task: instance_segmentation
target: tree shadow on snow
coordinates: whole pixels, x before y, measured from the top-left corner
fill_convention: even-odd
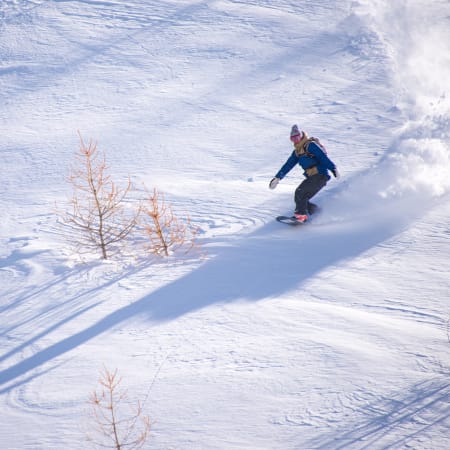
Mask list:
[[[47,362],[56,358],[116,326],[138,317],[156,323],[172,320],[191,312],[211,305],[231,302],[239,300],[256,301],[266,298],[280,296],[289,291],[301,288],[302,284],[319,272],[344,260],[357,256],[395,234],[401,225],[395,227],[390,223],[379,223],[366,221],[359,223],[351,222],[328,224],[319,222],[295,227],[285,226],[274,221],[239,240],[233,241],[231,247],[221,247],[217,255],[190,273],[162,287],[129,305],[113,312],[83,330],[37,352],[31,356],[0,372],[0,384],[4,385]],[[8,391],[10,387],[4,386],[0,393]],[[47,335],[45,330],[40,336]]]
[[[422,446],[424,442],[431,444],[431,436],[441,435],[443,439],[440,443],[434,442],[435,448],[442,448],[444,436],[447,439],[447,431],[450,425],[450,384],[445,378],[426,381],[413,386],[409,392],[404,392],[396,398],[367,405],[363,410],[359,412],[362,418],[359,422],[350,423],[333,432],[318,437],[308,442],[305,447],[318,450],[341,449],[404,448],[417,448]]]

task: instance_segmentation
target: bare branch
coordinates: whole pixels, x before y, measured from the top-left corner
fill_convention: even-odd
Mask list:
[[[136,405],[133,409],[128,402],[127,391],[119,389],[122,379],[117,376],[117,368],[113,373],[104,368],[101,374],[99,381],[101,388],[100,392],[94,391],[89,398],[89,402],[91,406],[91,416],[95,425],[95,438],[91,438],[98,447],[109,448],[113,448],[117,450],[126,449],[136,450],[141,448],[148,439],[151,427],[151,423],[149,417],[143,414],[141,402],[137,401]],[[131,412],[127,415],[124,411],[125,404]]]
[[[79,152],[76,157],[76,167],[72,169],[69,179],[74,191],[69,203],[70,210],[62,217],[62,221],[71,231],[70,239],[74,241],[77,247],[89,251],[95,249],[100,250],[103,259],[107,259],[112,250],[112,246],[126,239],[136,226],[139,212],[134,209],[126,208],[126,200],[132,189],[131,181],[129,178],[125,189],[118,188],[109,175],[104,154],[100,155],[97,150],[97,144],[90,140],[87,145],[79,132],[80,144]]]
[[[152,194],[147,191],[146,202],[142,205],[143,219],[143,227],[149,241],[148,249],[152,253],[164,256],[169,256],[170,252],[182,247],[187,248],[186,252],[190,250],[194,245],[198,229],[192,226],[188,217],[183,221],[179,220],[175,215],[170,205],[166,203],[163,195],[154,189]]]

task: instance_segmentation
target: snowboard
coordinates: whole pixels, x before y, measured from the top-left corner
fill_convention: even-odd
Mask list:
[[[300,222],[293,216],[288,216],[280,215],[282,216],[277,216],[276,219],[279,222],[287,224],[293,226],[297,226],[306,224],[308,222]]]
[[[279,222],[294,226],[303,225],[304,225],[311,220],[311,218],[309,219],[305,222],[300,222],[293,216],[289,216],[281,215],[276,217],[276,220]],[[310,216],[320,211],[319,207],[317,205],[310,203],[309,206],[309,210],[308,212]]]

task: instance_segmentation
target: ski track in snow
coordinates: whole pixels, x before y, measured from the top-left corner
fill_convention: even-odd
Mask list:
[[[86,413],[88,396],[97,386],[99,369],[117,367],[132,397],[145,399],[144,408],[154,422],[148,448],[219,449],[448,449],[450,420],[449,345],[447,339],[450,233],[449,104],[445,85],[426,68],[437,70],[434,59],[440,59],[443,80],[450,66],[440,40],[448,42],[449,2],[384,2],[264,1],[101,1],[3,0],[0,5],[0,148],[3,168],[0,202],[4,214],[0,238],[0,387],[1,399],[0,448],[9,449],[93,448],[84,435],[93,428]],[[127,257],[121,261],[80,263],[71,256],[51,211],[69,195],[65,179],[77,144],[76,130],[98,142],[119,182],[131,173],[135,185],[160,188],[177,213],[199,227],[200,259],[196,254],[163,260]],[[273,193],[266,185],[290,151],[286,130],[296,121],[321,138],[344,175],[341,181],[332,180],[317,200],[324,210],[300,230],[276,224],[274,216],[290,212],[299,172],[290,174]]]

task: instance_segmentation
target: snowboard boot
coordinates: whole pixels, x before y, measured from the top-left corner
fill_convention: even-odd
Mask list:
[[[308,215],[304,214],[302,214],[295,212],[293,217],[299,222],[302,223],[306,222],[308,219]]]

